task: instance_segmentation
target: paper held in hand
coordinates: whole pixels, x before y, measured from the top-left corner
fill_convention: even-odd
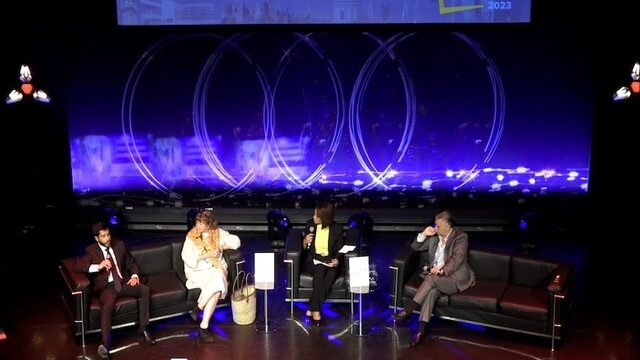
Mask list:
[[[344,245],[339,251],[339,253],[341,253],[345,254],[351,251],[355,250],[356,246],[352,245]]]
[[[328,267],[334,267],[334,265],[332,263],[328,262],[327,263],[314,259],[313,260],[313,264],[316,265],[320,264]]]

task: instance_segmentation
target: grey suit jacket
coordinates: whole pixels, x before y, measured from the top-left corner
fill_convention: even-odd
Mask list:
[[[475,284],[476,275],[469,266],[467,255],[468,253],[468,235],[463,231],[453,227],[452,233],[450,234],[445,247],[444,256],[443,276],[453,281],[459,292],[464,291]],[[416,251],[421,252],[421,261],[429,265],[433,263],[439,240],[439,236],[435,235],[426,238],[424,242],[418,242],[417,237],[410,246]]]

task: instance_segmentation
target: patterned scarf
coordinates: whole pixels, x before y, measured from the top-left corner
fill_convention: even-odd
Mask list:
[[[206,232],[207,236],[203,235],[206,233],[200,233],[194,228],[189,231],[188,235],[192,240],[198,249],[201,255],[205,255],[212,266],[219,268],[221,268],[222,253],[220,245],[219,230],[217,229],[211,229]]]

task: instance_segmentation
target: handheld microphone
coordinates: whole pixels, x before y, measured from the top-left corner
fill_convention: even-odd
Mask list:
[[[315,230],[314,226],[309,226],[307,233],[307,234],[314,233]],[[307,245],[307,249],[310,249],[311,247],[311,243],[310,241]]]

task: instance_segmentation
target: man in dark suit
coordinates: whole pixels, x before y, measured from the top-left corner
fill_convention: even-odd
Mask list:
[[[89,273],[92,278],[92,290],[98,292],[101,306],[101,327],[102,343],[98,349],[99,356],[108,359],[110,350],[112,314],[117,298],[121,296],[129,296],[138,298],[139,326],[138,334],[149,344],[155,344],[156,340],[148,329],[149,319],[150,288],[140,282],[138,265],[122,240],[112,239],[108,224],[99,220],[92,225],[92,233],[96,242],[86,247],[84,256],[78,259],[75,265],[75,271]]]
[[[435,226],[428,226],[421,232],[417,236],[411,245],[414,250],[421,252],[421,258],[427,265],[421,275],[424,279],[413,298],[403,311],[393,314],[394,320],[401,320],[409,318],[413,311],[420,308],[420,316],[419,329],[410,342],[410,346],[414,347],[423,341],[427,324],[431,317],[435,303],[440,295],[462,292],[475,284],[475,274],[469,266],[467,255],[468,247],[468,235],[463,231],[454,227],[452,215],[447,211],[442,211],[435,216]]]

